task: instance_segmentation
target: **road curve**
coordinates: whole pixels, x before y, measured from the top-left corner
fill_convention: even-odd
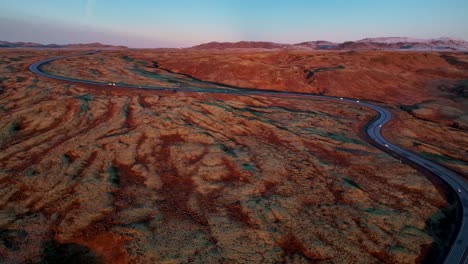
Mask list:
[[[468,184],[466,180],[452,171],[436,163],[426,159],[408,150],[399,147],[384,138],[381,132],[384,127],[392,118],[391,113],[383,107],[355,99],[290,92],[285,92],[251,89],[240,89],[236,90],[217,88],[207,88],[185,87],[183,88],[177,88],[177,91],[190,92],[217,93],[224,93],[244,95],[283,96],[287,97],[296,96],[307,98],[347,103],[363,106],[374,110],[379,115],[367,124],[365,131],[371,142],[382,150],[405,161],[405,163],[414,163],[419,170],[424,169],[441,179],[458,198],[460,221],[457,226],[458,232],[452,240],[452,244],[444,259],[444,263],[449,264],[461,264],[468,263]],[[55,60],[76,56],[89,55],[100,51],[92,51],[84,53],[50,58],[35,63],[29,66],[29,70],[34,73],[46,77],[63,81],[109,88],[108,83],[95,81],[77,79],[54,75],[42,71],[41,66]],[[151,86],[143,86],[123,84],[115,84],[115,87],[154,90],[173,90],[172,88]]]

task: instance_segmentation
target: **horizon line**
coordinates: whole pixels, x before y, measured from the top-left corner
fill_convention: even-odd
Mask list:
[[[231,43],[250,42],[254,42],[258,43],[260,42],[267,43],[271,43],[283,45],[296,45],[301,43],[312,42],[324,41],[338,44],[350,42],[355,42],[364,40],[369,39],[394,38],[403,38],[415,40],[438,40],[447,39],[468,42],[462,38],[454,37],[448,37],[444,36],[440,37],[422,38],[415,37],[401,36],[389,36],[387,37],[367,37],[354,40],[348,40],[340,42],[331,41],[324,39],[308,40],[297,42],[288,42],[290,43],[282,42],[278,42],[266,40],[249,40],[227,41],[220,41],[216,40],[203,42],[189,46],[182,46],[174,47],[164,46],[147,48],[126,45],[122,44],[113,44],[97,41],[99,40],[88,42],[76,42],[62,43],[58,42],[54,43],[49,43],[30,41],[0,40],[0,42],[17,43],[24,43],[39,44],[44,46],[55,45],[59,45],[63,46],[70,45],[83,45],[96,44],[112,46],[120,46],[128,48],[142,49],[163,48],[188,48],[204,44],[213,43]]]

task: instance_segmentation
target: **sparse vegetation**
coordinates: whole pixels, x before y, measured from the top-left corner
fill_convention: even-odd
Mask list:
[[[123,56],[121,57],[124,61],[129,62],[133,62],[134,60],[135,59],[128,57],[130,56]]]
[[[93,96],[89,94],[83,94],[85,95],[81,95],[77,96],[80,102],[80,116],[81,114],[85,114],[88,112],[89,108],[89,102],[93,100]]]
[[[400,105],[399,108],[403,111],[407,112],[411,112],[418,109],[420,107],[417,104],[415,105]]]
[[[8,133],[10,136],[14,136],[15,135],[21,130],[21,126],[19,122],[18,121],[14,121],[13,124],[12,122],[8,128]]]
[[[110,166],[107,171],[107,172],[109,176],[108,180],[116,187],[118,187],[120,183],[120,175],[119,170],[118,168],[114,166]]]
[[[89,70],[88,68],[88,72],[93,75],[99,75],[99,73],[94,69],[90,68]]]

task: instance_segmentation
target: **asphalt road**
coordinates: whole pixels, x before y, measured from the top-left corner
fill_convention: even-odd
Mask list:
[[[382,130],[385,126],[392,118],[391,113],[383,107],[356,99],[326,96],[298,93],[271,91],[251,89],[238,89],[238,90],[214,88],[199,88],[195,87],[173,88],[150,86],[126,85],[115,84],[115,86],[111,86],[107,83],[87,80],[83,80],[53,75],[42,71],[41,66],[52,61],[69,57],[87,55],[95,53],[100,51],[94,51],[85,53],[51,58],[30,65],[29,70],[34,73],[46,77],[64,81],[84,84],[109,88],[113,87],[158,90],[175,90],[183,92],[226,93],[232,94],[247,95],[277,96],[288,97],[296,97],[335,101],[339,103],[349,103],[358,105],[369,108],[377,112],[378,116],[368,123],[365,130],[371,142],[382,150],[395,156],[406,163],[412,163],[417,165],[416,168],[422,168],[443,180],[454,194],[458,197],[460,217],[458,225],[458,231],[448,252],[443,263],[450,264],[464,264],[468,262],[468,184],[466,180],[452,171],[436,163],[426,159],[408,150],[399,147],[393,144],[382,136]]]

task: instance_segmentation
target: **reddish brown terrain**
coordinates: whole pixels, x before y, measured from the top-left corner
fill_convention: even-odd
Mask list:
[[[386,136],[403,147],[414,150],[433,160],[441,163],[468,177],[468,145],[466,133],[468,126],[468,102],[467,98],[468,72],[468,53],[458,53],[375,51],[346,52],[316,51],[254,51],[246,49],[242,50],[215,51],[211,50],[195,51],[191,50],[175,51],[119,51],[96,54],[86,59],[75,57],[52,63],[44,68],[53,73],[87,79],[146,85],[158,85],[170,87],[192,87],[194,82],[196,86],[216,88],[221,85],[201,83],[186,76],[171,77],[169,83],[167,77],[179,72],[206,81],[250,88],[310,93],[357,98],[381,102],[392,108],[396,121],[392,123],[392,129],[386,131]],[[104,56],[109,63],[102,65]],[[115,64],[122,64],[121,68],[115,69]]]
[[[297,97],[291,98],[134,90],[111,87],[100,88],[61,82],[34,75],[26,70],[31,63],[53,56],[67,54],[73,51],[0,50],[0,261],[7,263],[78,261],[85,263],[176,263],[184,262],[208,263],[331,263],[415,263],[426,259],[439,248],[451,231],[446,222],[452,211],[445,194],[422,174],[368,144],[359,136],[364,125],[375,114],[358,106]],[[375,100],[389,105],[397,118],[385,134],[400,145],[419,152],[428,152],[427,156],[460,171],[466,171],[466,98],[463,80],[468,77],[465,54],[374,52],[249,52],[124,50],[105,52],[53,62],[43,70],[76,78],[146,85],[160,85],[173,88],[197,86],[215,88],[223,85],[203,82],[197,79],[245,87],[318,93]]]
[[[468,177],[468,142],[466,132],[468,128],[468,53],[404,52],[389,51],[385,52],[366,51],[330,52],[281,51],[271,52],[258,52],[234,51],[228,52],[202,51],[198,53],[157,54],[148,56],[160,62],[161,66],[176,72],[181,72],[205,80],[252,88],[312,93],[363,99],[382,102],[392,107],[394,115],[398,117],[391,130],[387,130],[386,135],[392,140],[404,147],[418,151],[427,157],[443,164]]]

